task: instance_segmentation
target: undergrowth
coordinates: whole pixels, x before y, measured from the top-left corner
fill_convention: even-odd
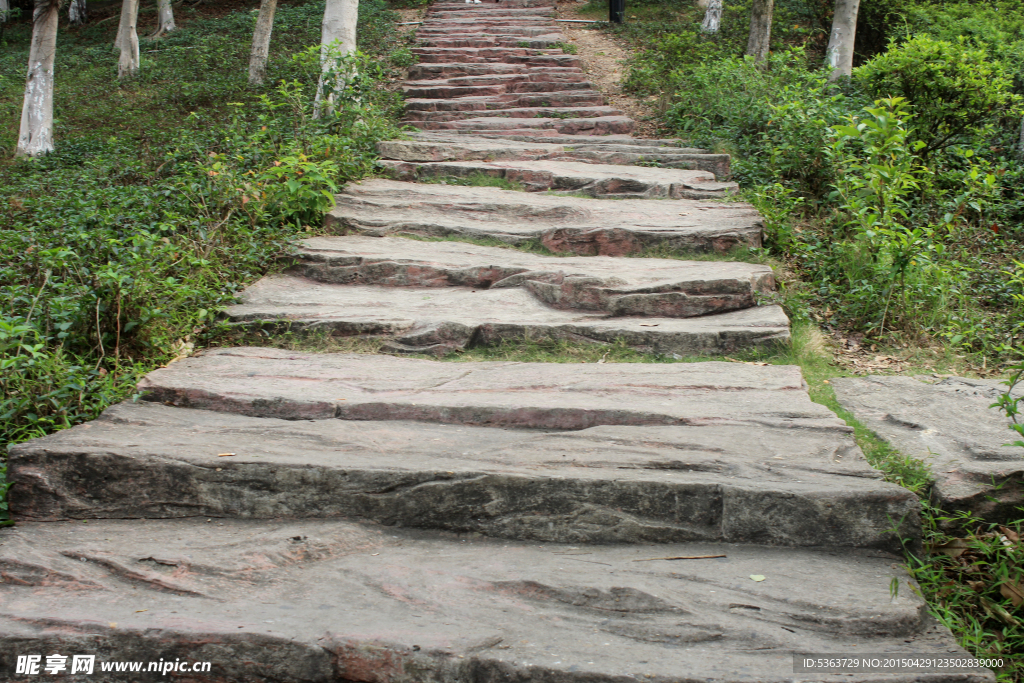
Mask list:
[[[11,160],[30,29],[26,21],[5,27],[6,50],[0,55],[1,149],[0,180],[5,196],[0,213],[0,447],[84,422],[130,393],[142,374],[188,352],[214,321],[217,308],[233,301],[240,289],[261,276],[294,236],[318,229],[336,186],[375,172],[375,141],[396,137],[400,97],[384,86],[412,59],[405,39],[395,28],[397,16],[380,0],[360,4],[360,56],[349,58],[356,74],[336,94],[340,103],[335,112],[317,120],[311,113],[319,70],[319,39],[323,2],[284,3],[277,12],[267,86],[253,90],[246,83],[248,54],[255,14],[236,11],[209,17],[184,10],[181,29],[158,41],[144,41],[140,77],[118,85],[111,23],[61,31],[57,53],[56,151],[35,160]],[[0,469],[0,495],[7,487]]]

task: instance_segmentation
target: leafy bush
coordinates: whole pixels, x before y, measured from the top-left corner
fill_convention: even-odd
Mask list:
[[[725,140],[736,152],[733,163],[734,173],[742,184],[764,185],[778,182],[808,197],[816,197],[826,191],[833,177],[826,151],[830,127],[854,110],[861,101],[857,91],[842,92],[828,83],[824,71],[808,71],[804,51],[794,50],[770,55],[767,69],[757,69],[751,58],[730,58],[712,62],[693,68],[681,76],[676,102],[665,116],[666,127],[699,143],[711,146]]]
[[[395,15],[379,0],[367,0],[360,5],[360,43],[374,53],[349,58],[358,77],[346,82],[334,113],[317,119],[311,116],[319,71],[317,45],[322,2],[279,8],[268,86],[252,91],[245,81],[253,18],[249,12],[233,12],[216,19],[194,19],[162,42],[138,79],[122,88],[111,82],[115,71],[105,36],[94,26],[86,36],[65,35],[58,51],[59,69],[78,64],[77,73],[59,72],[57,150],[37,160],[8,160],[0,164],[0,180],[8,197],[0,207],[0,371],[0,447],[92,419],[108,405],[129,395],[141,375],[185,352],[210,333],[218,308],[234,300],[239,290],[266,272],[295,236],[317,228],[337,186],[374,172],[377,140],[397,136],[398,97],[382,85],[411,55],[394,27]],[[15,48],[0,57],[0,90],[8,94],[23,77],[27,31],[6,34]],[[0,470],[0,495],[6,485]]]
[[[924,143],[921,151],[925,156],[949,146],[962,137],[983,134],[985,125],[1013,111],[1017,102],[1011,91],[1011,81],[1000,64],[990,61],[984,48],[971,48],[963,38],[953,43],[919,35],[856,68],[854,76],[872,97],[902,97],[908,100],[915,114],[913,125],[918,139]]]

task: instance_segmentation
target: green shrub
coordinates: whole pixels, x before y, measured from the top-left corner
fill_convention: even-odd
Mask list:
[[[894,45],[885,53],[876,57],[855,70],[853,75],[873,98],[902,97],[908,100],[913,109],[915,134],[924,144],[920,153],[927,156],[964,138],[983,134],[986,125],[1014,111],[1018,101],[1011,92],[1011,82],[1000,63],[990,61],[985,49],[972,47],[963,39],[951,42],[920,35],[901,45]]]

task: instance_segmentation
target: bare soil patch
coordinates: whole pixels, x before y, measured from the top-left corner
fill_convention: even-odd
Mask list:
[[[634,138],[659,138],[658,131],[656,101],[637,98],[622,91],[622,83],[626,75],[625,61],[630,53],[623,42],[598,30],[579,24],[561,23],[559,27],[570,43],[576,46],[583,71],[587,74],[597,90],[604,94],[610,105],[620,109],[636,121],[637,126],[633,133]],[[579,14],[578,9],[584,4],[574,0],[556,1],[556,17],[560,19],[586,19],[591,18]]]

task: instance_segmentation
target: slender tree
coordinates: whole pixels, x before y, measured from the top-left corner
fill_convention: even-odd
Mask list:
[[[176,28],[171,0],[157,0],[158,25],[155,32],[148,38],[155,39],[165,34],[176,30]]]
[[[254,32],[253,41],[251,51],[248,80],[251,85],[259,85],[264,82],[274,17],[278,0],[262,0]]]
[[[10,12],[9,4],[8,0],[0,0],[0,24],[5,23],[7,20],[8,13]]]
[[[117,47],[120,51],[120,55],[118,67],[118,78],[122,79],[133,76],[138,72],[140,64],[139,40],[136,28],[139,5],[139,0],[123,0],[118,35]]]
[[[852,73],[856,27],[860,0],[835,0],[835,5],[832,29],[826,55],[827,65],[832,69],[829,79],[834,80],[844,76],[849,77]]]
[[[774,6],[774,0],[754,0],[752,7],[750,29],[746,54],[754,57],[756,63],[761,64],[765,62],[768,54],[771,34],[772,18]]]
[[[356,28],[358,17],[358,0],[327,0],[322,26],[321,53],[321,72],[314,107],[314,116],[319,117],[324,109],[329,113],[333,112],[335,104],[335,92],[341,88],[345,80],[352,75],[343,73],[338,59],[356,51]],[[324,79],[331,77],[335,80],[328,89]],[[329,90],[325,97],[325,90]]]
[[[710,34],[714,34],[719,30],[723,6],[722,0],[709,0],[707,4],[705,15],[701,27],[702,32]]]
[[[86,0],[70,0],[68,11],[69,18],[71,25],[79,26],[85,24],[87,21],[87,5]]]
[[[33,27],[19,136],[16,149],[16,156],[37,156],[53,150],[53,102],[54,68],[57,32],[61,0],[35,0],[33,16]]]

